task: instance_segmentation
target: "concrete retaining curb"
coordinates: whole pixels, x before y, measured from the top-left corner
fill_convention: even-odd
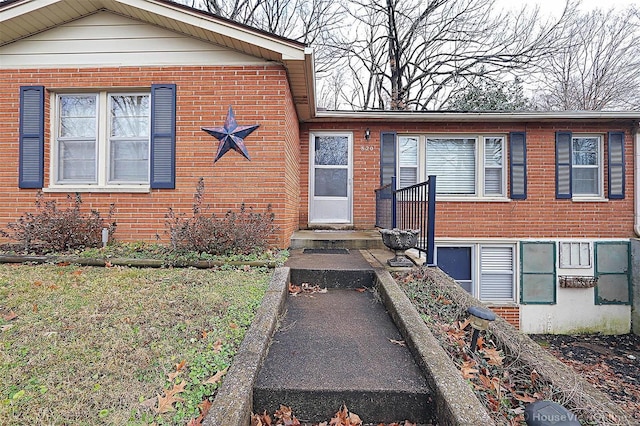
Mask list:
[[[250,415],[252,410],[253,388],[258,372],[266,355],[271,338],[277,326],[279,317],[283,310],[287,295],[290,271],[289,267],[280,267],[275,269],[268,288],[261,305],[244,339],[222,384],[204,421],[202,426],[247,426],[250,422]]]
[[[425,377],[434,394],[437,419],[439,425],[480,426],[496,425],[478,399],[468,383],[461,377],[460,373],[444,350],[428,328],[409,299],[395,281],[387,270],[378,267],[376,271],[378,291],[388,311],[405,340],[418,364],[423,371]]]

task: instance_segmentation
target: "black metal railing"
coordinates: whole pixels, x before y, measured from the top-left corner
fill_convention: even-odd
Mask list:
[[[424,182],[396,190],[396,178],[392,176],[392,182],[376,190],[376,227],[384,228],[413,229],[419,230],[419,236],[416,249],[425,253],[428,265],[434,265],[435,208],[436,192],[436,176],[432,175]]]

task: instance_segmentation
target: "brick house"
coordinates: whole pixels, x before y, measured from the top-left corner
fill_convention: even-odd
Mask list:
[[[80,192],[85,205],[105,212],[112,203],[116,204],[117,240],[165,240],[165,216],[169,208],[189,214],[197,181],[204,178],[208,201],[219,215],[244,203],[261,210],[271,205],[279,230],[273,244],[285,248],[295,230],[322,227],[372,229],[375,222],[375,189],[395,175],[402,187],[423,181],[430,174],[438,175],[436,262],[469,291],[529,333],[603,330],[612,333],[629,332],[631,313],[631,241],[640,231],[636,185],[635,145],[639,144],[637,112],[448,113],[319,111],[315,106],[313,54],[301,44],[164,0],[9,0],[0,4],[0,120],[1,183],[0,228],[32,209],[38,189],[50,199]],[[214,163],[218,141],[201,129],[222,126],[231,105],[239,125],[261,125],[245,140],[251,162],[232,150]]]

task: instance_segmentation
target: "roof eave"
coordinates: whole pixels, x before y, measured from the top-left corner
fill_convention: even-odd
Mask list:
[[[328,122],[360,120],[367,121],[383,120],[397,122],[401,121],[408,122],[530,122],[578,121],[587,120],[607,121],[616,120],[640,120],[640,111],[572,111],[550,112],[447,112],[369,111],[317,111],[314,117],[305,121],[312,122]]]

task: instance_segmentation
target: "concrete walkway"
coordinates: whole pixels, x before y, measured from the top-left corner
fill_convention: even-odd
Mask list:
[[[431,395],[426,381],[393,322],[378,298],[374,286],[374,271],[370,263],[356,250],[351,250],[346,254],[309,254],[295,249],[286,265],[291,268],[291,283],[299,285],[303,283],[328,288],[327,292],[303,293],[296,296],[289,296],[285,304],[285,314],[272,340],[269,352],[259,373],[254,388],[253,405],[255,412],[273,412],[282,404],[292,407],[297,417],[302,421],[313,422],[328,421],[343,404],[368,423],[410,421],[426,424],[432,419]]]

